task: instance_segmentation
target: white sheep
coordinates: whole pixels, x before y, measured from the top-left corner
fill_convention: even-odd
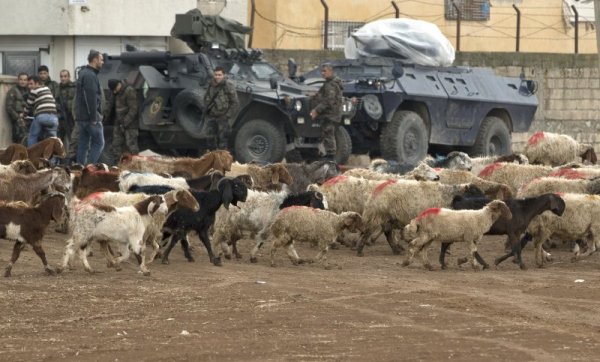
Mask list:
[[[474,175],[478,175],[483,169],[491,164],[501,162],[521,164],[529,164],[529,160],[525,155],[518,153],[514,153],[509,155],[497,156],[485,156],[472,158],[472,168],[470,172],[474,174]]]
[[[495,163],[488,166],[481,171],[478,176],[482,179],[499,183],[504,184],[509,187],[514,196],[517,194],[520,188],[535,178],[547,176],[551,173],[558,170],[551,167],[539,165],[522,165],[511,163]]]
[[[171,178],[165,177],[152,173],[140,173],[128,171],[122,171],[119,176],[119,189],[124,192],[129,191],[132,186],[147,186],[151,185],[162,186],[168,186],[177,189],[188,189],[189,187],[186,181],[183,177],[175,177]]]
[[[440,182],[445,184],[452,185],[471,183],[483,191],[488,197],[503,200],[512,197],[513,193],[509,187],[501,183],[486,180],[474,175],[469,171],[449,169],[438,169],[437,172]]]
[[[275,266],[275,254],[278,247],[287,247],[287,254],[294,265],[304,262],[298,255],[294,247],[294,241],[300,241],[309,242],[314,245],[318,245],[319,252],[315,259],[322,262],[325,269],[329,269],[330,265],[328,264],[326,254],[331,244],[334,243],[343,230],[348,230],[353,232],[362,230],[362,221],[361,217],[358,213],[350,212],[345,212],[339,215],[329,211],[301,206],[293,206],[284,209],[278,213],[270,227],[269,234],[272,241],[271,256],[271,266]]]
[[[565,202],[565,210],[561,216],[546,212],[534,218],[529,225],[527,230],[532,237],[535,249],[535,257],[538,267],[542,267],[546,258],[543,254],[542,244],[551,237],[556,237],[564,241],[568,241],[580,239],[585,240],[592,243],[588,247],[588,251],[581,256],[577,245],[574,250],[575,254],[574,259],[575,260],[588,256],[597,251],[600,246],[600,196],[594,195],[565,193],[560,195]]]
[[[388,173],[377,171],[383,168],[377,167],[379,161],[388,162],[384,160],[374,160],[371,165],[371,169],[359,168],[350,169],[343,174],[347,176],[359,177],[372,180],[402,179],[425,181],[436,181],[440,179],[437,173],[433,168],[422,162],[411,170],[403,174]]]
[[[516,196],[521,198],[537,196],[547,193],[569,193],[592,194],[600,194],[600,179],[589,180],[587,179],[570,179],[554,177],[542,177],[533,180],[521,188]]]
[[[530,162],[540,164],[552,166],[558,166],[577,161],[580,157],[584,160],[595,164],[597,159],[592,145],[578,142],[570,136],[562,134],[558,134],[546,132],[537,132],[529,138],[524,151]]]
[[[444,208],[431,208],[424,211],[411,221],[404,229],[404,238],[413,240],[409,243],[409,254],[402,265],[407,267],[412,261],[417,251],[421,253],[423,266],[429,270],[433,269],[427,257],[427,251],[430,244],[434,242],[444,243],[461,242],[469,242],[470,258],[474,269],[480,264],[485,268],[489,267],[477,253],[477,244],[500,216],[510,220],[513,216],[505,203],[499,200],[494,200],[479,210],[455,210]]]
[[[166,214],[168,210],[163,196],[151,196],[132,206],[115,207],[95,202],[86,202],[80,203],[71,211],[71,224],[73,229],[72,238],[68,241],[62,263],[56,272],[60,272],[68,265],[77,250],[86,271],[92,273],[94,272],[90,266],[87,257],[90,246],[95,240],[101,244],[103,252],[109,263],[118,270],[121,262],[128,259],[131,250],[138,259],[140,266],[140,271],[145,275],[149,275],[150,271],[146,268],[144,234],[147,226],[153,221],[152,215],[157,212]],[[108,242],[116,242],[120,249],[121,256],[115,260],[108,250]]]

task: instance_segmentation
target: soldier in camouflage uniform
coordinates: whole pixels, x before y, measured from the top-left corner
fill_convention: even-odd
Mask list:
[[[59,126],[58,135],[64,143],[66,148],[70,151],[71,148],[76,148],[76,144],[73,146],[71,135],[74,125],[73,104],[76,92],[76,84],[70,80],[70,71],[64,69],[60,71],[60,82],[58,91],[59,95],[57,99],[57,105],[59,108]]]
[[[113,159],[115,163],[119,162],[125,145],[127,152],[133,154],[139,153],[138,142],[139,127],[138,120],[138,104],[137,95],[135,89],[126,84],[125,81],[121,81],[111,78],[108,82],[109,89],[113,92],[111,102],[111,108],[110,112],[114,114],[114,122],[112,147]]]
[[[310,113],[310,118],[321,123],[322,133],[321,141],[325,150],[324,160],[333,161],[337,150],[336,146],[335,133],[337,128],[340,124],[342,116],[343,85],[340,79],[334,76],[333,67],[329,64],[323,64],[321,67],[321,73],[325,81],[319,91],[311,100],[311,105],[313,108]]]
[[[28,87],[28,75],[25,73],[19,73],[18,78],[18,83],[9,89],[6,98],[6,109],[9,115],[12,127],[12,143],[20,143],[28,133],[28,131],[23,116],[26,98],[29,90]]]
[[[230,120],[234,117],[238,109],[239,103],[234,84],[226,79],[223,67],[216,67],[214,71],[214,78],[210,83],[204,97],[205,111],[205,129],[207,134],[215,137],[217,148],[225,150],[229,149],[228,143],[231,132]]]
[[[57,99],[59,95],[59,86],[57,82],[50,79],[49,72],[47,65],[40,65],[38,68],[38,75],[40,78],[42,82],[42,86],[47,86],[50,90],[54,98]]]

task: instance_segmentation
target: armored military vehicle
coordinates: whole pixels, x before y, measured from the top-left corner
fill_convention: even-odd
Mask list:
[[[257,161],[262,162],[280,162],[290,150],[306,158],[318,158],[321,130],[319,123],[313,122],[309,116],[310,108],[310,95],[316,93],[317,87],[300,85],[287,78],[272,65],[262,59],[262,53],[258,50],[241,48],[241,37],[234,35],[247,30],[243,25],[215,16],[203,16],[197,9],[184,14],[178,14],[172,33],[188,43],[195,52],[187,54],[173,54],[163,51],[130,51],[115,55],[106,55],[104,65],[99,75],[102,85],[106,90],[108,79],[124,79],[139,91],[140,106],[140,150],[148,147],[156,151],[176,154],[185,154],[190,150],[206,149],[213,140],[203,132],[203,96],[211,79],[215,67],[222,66],[235,85],[240,103],[239,112],[231,121],[232,137],[229,143],[233,148],[235,158],[241,162]],[[346,161],[351,151],[350,137],[343,128],[335,134],[340,146],[335,161],[342,163]],[[346,118],[353,116],[351,100],[345,100]]]
[[[511,132],[523,132],[528,131],[539,103],[535,94],[537,86],[534,81],[516,77],[497,76],[492,69],[471,67],[436,67],[407,64],[393,58],[336,59],[330,62],[334,67],[335,74],[345,82],[344,96],[360,98],[355,116],[351,119],[351,125],[345,127],[350,134],[354,153],[380,154],[387,159],[394,159],[400,162],[415,164],[426,156],[428,151],[464,150],[473,155],[498,155],[511,153]],[[319,69],[315,69],[298,77],[302,84],[318,85],[322,81]],[[293,61],[290,65],[290,76],[295,78]]]

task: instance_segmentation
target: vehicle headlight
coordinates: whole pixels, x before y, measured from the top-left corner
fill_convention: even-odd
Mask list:
[[[345,113],[350,113],[353,111],[354,105],[351,99],[345,98],[344,99],[342,106],[342,111]]]
[[[368,116],[374,120],[377,120],[381,118],[383,114],[383,107],[379,100],[377,96],[372,94],[369,94],[362,97],[362,107]]]
[[[300,112],[302,108],[302,102],[300,100],[296,100],[294,107],[297,112]]]

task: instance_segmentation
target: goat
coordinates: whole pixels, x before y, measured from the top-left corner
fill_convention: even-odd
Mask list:
[[[134,155],[124,155],[120,161],[119,167],[124,170],[139,172],[167,173],[188,178],[197,178],[207,174],[210,169],[218,170],[223,173],[230,170],[233,158],[229,152],[225,150],[216,150],[208,153],[199,158],[176,157],[149,157]]]
[[[42,167],[46,164],[44,160],[49,161],[53,156],[64,157],[66,155],[64,146],[60,138],[54,137],[50,137],[30,146],[27,150],[28,158],[38,169]]]
[[[20,144],[12,144],[5,149],[0,151],[0,164],[7,165],[14,161],[21,160],[25,160],[28,158],[27,149],[26,147]]]

